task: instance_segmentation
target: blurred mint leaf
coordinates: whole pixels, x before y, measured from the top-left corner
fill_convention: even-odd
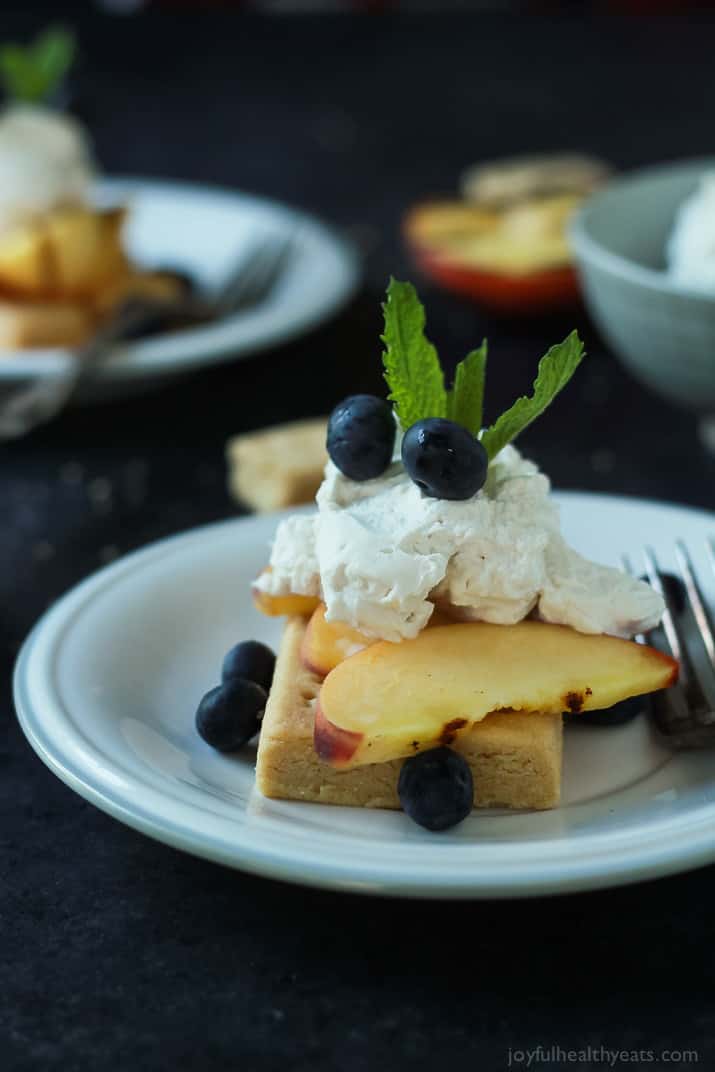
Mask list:
[[[387,291],[387,301],[383,304],[384,320],[384,333],[381,337],[386,349],[383,354],[384,373],[389,389],[389,396],[404,431],[417,421],[429,417],[445,417],[447,412],[447,398],[442,371],[436,350],[424,334],[425,312],[413,285],[391,278]]]
[[[563,342],[552,347],[540,361],[531,397],[522,396],[482,434],[481,440],[491,462],[501,450],[511,442],[542,413],[570,380],[584,355],[584,345],[574,330]]]
[[[463,426],[475,436],[479,433],[482,424],[487,355],[487,341],[485,338],[479,348],[470,352],[456,367],[453,385],[447,396],[447,417]]]
[[[74,33],[64,28],[58,27],[49,29],[39,37],[34,46],[33,51],[35,64],[38,70],[45,79],[45,83],[49,90],[57,88],[69,72],[74,62],[76,55],[76,39]]]
[[[38,93],[36,74],[32,62],[28,60],[26,51],[18,46],[12,45],[0,46],[0,77],[7,95],[15,100],[30,101],[37,99]]]
[[[15,101],[33,103],[46,102],[59,87],[70,70],[76,55],[76,40],[72,31],[59,27],[47,29],[34,43],[27,46],[10,43],[0,47],[0,80],[7,95]]]

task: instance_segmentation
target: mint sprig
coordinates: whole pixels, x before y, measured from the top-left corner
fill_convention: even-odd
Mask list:
[[[387,290],[387,301],[383,304],[384,320],[384,333],[381,337],[386,349],[383,354],[384,373],[389,389],[389,395],[402,428],[406,430],[413,424],[427,416],[444,417],[447,411],[447,398],[441,366],[435,348],[424,335],[425,312],[413,285],[391,278]]]
[[[382,339],[385,345],[383,355],[384,373],[397,416],[404,431],[418,421],[432,417],[445,417],[458,423],[480,439],[491,461],[541,414],[567,384],[584,356],[584,347],[575,330],[563,342],[552,347],[540,361],[532,395],[521,397],[488,428],[481,433],[487,358],[487,340],[457,365],[453,386],[447,392],[437,351],[425,335],[425,311],[412,284],[391,279],[387,291],[387,300],[383,307],[385,323]]]
[[[570,380],[584,356],[584,346],[575,330],[563,342],[552,347],[540,361],[537,376],[533,385],[533,393],[530,397],[522,396],[488,428],[481,434],[481,441],[491,461],[506,446],[539,417]]]
[[[76,53],[76,40],[74,34],[62,27],[54,27],[47,30],[32,43],[26,46],[10,43],[0,47],[0,81],[6,94],[12,99],[19,102],[36,103],[48,100],[64,79],[72,66]]]
[[[456,367],[453,386],[447,397],[447,417],[466,428],[476,436],[481,429],[483,416],[483,406],[487,357],[487,343],[485,339],[479,348],[470,352]]]

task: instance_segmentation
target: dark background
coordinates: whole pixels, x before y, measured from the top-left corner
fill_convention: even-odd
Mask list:
[[[713,18],[595,20],[467,16],[262,20],[225,14],[156,14],[134,18],[79,17],[82,58],[74,89],[106,171],[219,183],[278,197],[320,214],[354,237],[366,254],[366,286],[347,311],[309,338],[244,363],[221,367],[136,401],[74,411],[20,442],[0,447],[0,921],[0,1063],[4,1069],[354,1070],[506,1067],[508,1047],[697,1048],[702,1068],[715,1061],[713,869],[618,891],[518,903],[408,903],[303,890],[221,869],[151,842],[103,815],[58,782],[32,754],[13,718],[10,669],[21,640],[44,608],[85,574],[129,548],[236,511],[226,495],[223,446],[229,434],[274,421],[324,412],[349,390],[379,390],[379,299],[389,274],[413,275],[399,239],[399,216],[416,197],[454,189],[459,169],[474,160],[528,150],[587,149],[622,167],[713,151]],[[715,464],[698,446],[694,418],[642,390],[603,349],[581,311],[537,323],[498,322],[422,283],[432,335],[451,364],[486,333],[492,349],[488,403],[492,413],[530,384],[538,356],[576,324],[586,337],[591,357],[549,417],[525,435],[523,444],[560,486],[654,497],[713,509]],[[40,8],[5,4],[1,34],[24,38],[41,27]]]

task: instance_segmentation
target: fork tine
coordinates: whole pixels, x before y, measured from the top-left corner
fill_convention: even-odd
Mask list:
[[[694,573],[691,560],[683,540],[677,540],[675,548],[675,552],[682,579],[684,583],[692,612],[701,638],[711,664],[715,669],[715,642],[713,622]]]
[[[264,242],[253,255],[243,259],[231,275],[215,302],[223,313],[236,312],[239,308],[256,303],[268,294],[279,277],[288,258],[294,247],[294,237],[290,237]]]
[[[256,278],[263,274],[263,265],[269,253],[267,245],[263,244],[253,251],[242,257],[231,272],[216,299],[216,304],[223,310],[236,307],[241,303],[250,299],[255,287]]]
[[[280,258],[282,251],[282,245],[272,241],[265,244],[256,257],[254,262],[243,277],[239,277],[232,296],[235,301],[248,300],[263,289],[266,279],[270,277],[273,271],[274,265]]]
[[[259,297],[267,295],[277,281],[295,250],[296,246],[295,235],[291,234],[275,243],[270,255],[264,264],[262,279],[260,280]]]
[[[685,654],[686,650],[683,638],[675,623],[676,616],[673,612],[672,602],[661,580],[660,571],[653,548],[647,547],[642,551],[648,580],[651,585],[663,598],[665,605],[665,609],[662,620],[663,631],[672,655],[680,662],[682,667],[687,658]]]
[[[680,670],[678,682],[664,693],[656,693],[650,698],[656,726],[663,736],[673,743],[688,748],[703,731],[701,716],[707,706],[706,698],[698,680],[686,643],[682,623],[678,622],[677,608],[674,603],[672,594],[662,581],[659,567],[653,548],[647,547],[642,551],[649,584],[664,597],[665,609],[661,623],[666,643],[671,653],[679,662]],[[705,736],[706,741],[712,741],[712,732],[709,728]]]
[[[647,546],[643,552],[648,580],[663,598],[665,605],[661,626],[655,635],[664,637],[665,645],[680,662],[680,679],[667,690],[654,693],[650,698],[650,710],[654,726],[670,747],[694,749],[715,746],[715,711],[708,698],[706,685],[699,675],[701,664],[701,645],[693,642],[693,622],[702,641],[702,650],[711,655],[708,642],[712,640],[712,619],[695,576],[695,571],[683,541],[678,541],[675,550],[676,560],[687,598],[681,606],[672,585],[665,584],[654,550]],[[715,570],[715,539],[710,544],[711,563]],[[626,568],[632,573],[629,561],[624,557]]]

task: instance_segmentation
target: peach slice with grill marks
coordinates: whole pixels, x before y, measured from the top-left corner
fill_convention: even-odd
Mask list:
[[[477,623],[454,624],[423,630],[415,639],[396,644],[380,641],[335,666],[323,682],[316,711],[314,741],[319,757],[336,767],[346,768],[391,760],[453,741],[494,710],[554,713],[607,708],[626,698],[669,687],[677,679],[678,662],[651,647],[607,636],[579,634],[571,628],[530,621],[508,626]]]

